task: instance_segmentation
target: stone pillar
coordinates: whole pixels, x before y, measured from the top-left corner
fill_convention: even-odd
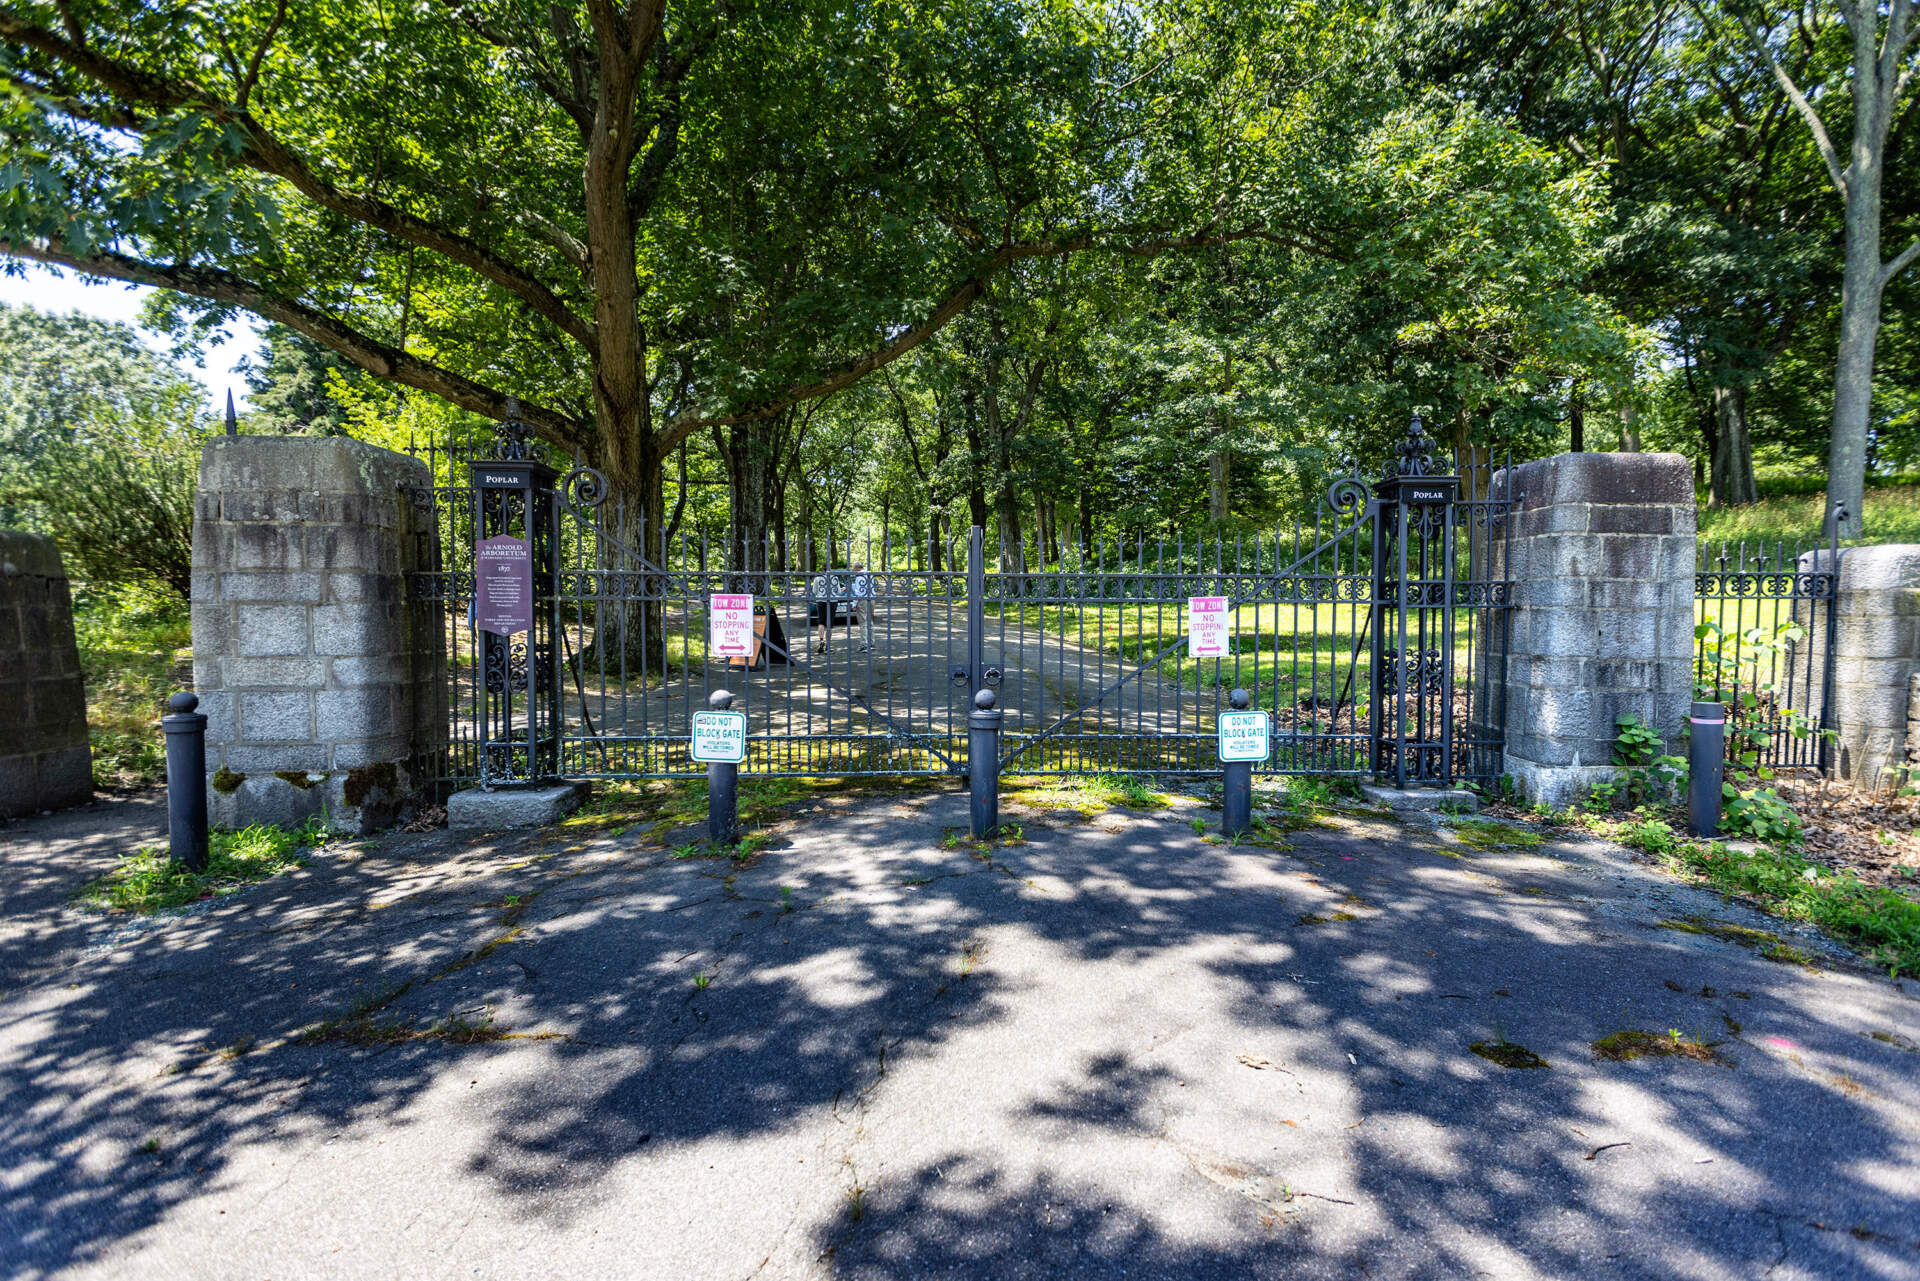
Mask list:
[[[1838,736],[1831,753],[1833,775],[1873,789],[1900,783],[1909,731],[1909,681],[1920,672],[1920,545],[1881,545],[1842,549],[1834,610],[1833,724]],[[1812,680],[1820,681],[1825,665],[1820,622],[1827,612],[1824,607],[1801,608],[1796,615],[1809,628]],[[1825,569],[1832,553],[1823,551],[1802,556],[1803,567]]]
[[[410,494],[432,482],[424,462],[345,438],[214,437],[203,454],[193,540],[193,636],[195,683],[206,715],[213,822],[234,828],[257,822],[295,823],[318,813],[345,830],[362,832],[392,822],[408,809],[445,741],[444,657],[437,613],[408,603],[406,573],[432,567],[434,515],[430,506],[417,508]]]
[[[1690,466],[1681,455],[1662,453],[1570,453],[1522,465],[1495,476],[1495,492],[1516,495],[1508,541],[1495,540],[1495,567],[1514,582],[1505,671],[1505,768],[1529,799],[1565,806],[1595,784],[1611,779],[1618,717],[1629,713],[1653,728],[1676,750],[1691,695],[1696,513]]]
[[[58,550],[50,538],[20,531],[0,530],[0,817],[11,818],[84,803],[92,797],[90,749],[83,682],[73,625],[70,588]]]

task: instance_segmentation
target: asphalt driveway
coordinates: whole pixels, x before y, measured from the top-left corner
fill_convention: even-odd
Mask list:
[[[1789,952],[1724,927],[1780,928],[1590,839],[1482,850],[1444,831],[1350,811],[1264,844],[1223,845],[1193,830],[1218,818],[1198,800],[1150,814],[1008,811],[1022,838],[982,849],[960,838],[965,797],[932,793],[825,797],[803,805],[752,863],[686,858],[592,827],[495,838],[393,835],[316,857],[307,868],[190,912],[135,925],[81,917],[53,891],[98,869],[107,835],[153,826],[152,812],[114,810],[78,836],[71,816],[0,828],[0,876],[17,891],[0,902],[0,1274],[10,1277],[1206,1278],[1421,1277],[1902,1278],[1920,1276],[1920,995],[1799,936]],[[1592,1043],[1638,1031],[1685,1051],[1610,1061]],[[1476,1043],[1513,1062],[1520,1046],[1548,1066],[1509,1069],[1472,1051]]]

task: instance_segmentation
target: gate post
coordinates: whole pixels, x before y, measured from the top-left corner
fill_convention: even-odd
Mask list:
[[[1222,833],[1230,839],[1246,832],[1251,827],[1251,785],[1252,761],[1225,761],[1223,767]],[[1247,711],[1251,705],[1251,695],[1244,688],[1234,688],[1229,695],[1229,707],[1235,711]]]
[[[731,846],[735,841],[737,829],[737,790],[739,765],[734,762],[709,762],[707,772],[709,799],[709,847]],[[709,706],[716,711],[725,711],[731,708],[734,695],[723,688],[709,695]]]
[[[561,775],[558,570],[559,538],[555,483],[559,473],[529,455],[516,407],[510,407],[498,458],[468,463],[473,494],[474,610],[473,622],[481,686],[476,702],[479,788],[547,782]]]
[[[976,691],[982,690],[986,684],[984,677],[984,532],[978,525],[971,527],[969,536],[966,585],[967,597],[967,688]]]
[[[1003,715],[995,706],[996,696],[991,689],[980,689],[974,696],[974,708],[969,715],[969,747],[970,829],[973,839],[985,840],[998,830],[998,784],[999,738]]]
[[[191,692],[180,692],[169,699],[169,714],[160,718],[165,740],[170,861],[192,872],[204,872],[208,866],[209,832],[205,738],[208,716],[197,712],[199,698]]]

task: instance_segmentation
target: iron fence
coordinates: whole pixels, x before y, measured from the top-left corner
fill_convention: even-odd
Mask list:
[[[747,775],[963,774],[967,768],[966,717],[976,689],[993,689],[1004,714],[1001,769],[1015,773],[1185,773],[1217,770],[1216,722],[1232,688],[1247,688],[1272,721],[1271,773],[1356,776],[1405,769],[1415,781],[1491,781],[1500,774],[1507,584],[1492,577],[1507,504],[1486,462],[1460,476],[1457,502],[1409,510],[1377,498],[1358,474],[1337,481],[1314,519],[1252,537],[1135,539],[1042,547],[973,531],[967,538],[711,538],[693,531],[660,534],[595,491],[596,475],[576,468],[557,483],[552,554],[538,558],[543,624],[504,641],[479,629],[472,544],[499,523],[473,488],[471,451],[435,445],[416,452],[432,467],[439,533],[433,571],[416,577],[413,599],[435,610],[450,665],[445,784],[516,781],[552,767],[566,777],[675,778],[704,773],[689,754],[691,715],[722,687],[748,719]],[[754,597],[754,653],[730,659],[708,653],[707,606],[716,592]],[[1189,655],[1185,608],[1195,596],[1229,601],[1225,653]]]
[[[1841,552],[1835,539],[1822,547],[1786,543],[1709,542],[1699,542],[1695,581],[1695,697],[1723,702],[1729,710],[1727,748],[1730,761],[1777,770],[1827,770],[1831,766],[1837,574]]]

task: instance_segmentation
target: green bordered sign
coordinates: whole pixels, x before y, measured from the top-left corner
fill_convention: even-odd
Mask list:
[[[743,763],[746,757],[747,719],[745,713],[729,711],[702,711],[692,714],[691,754],[693,761],[705,763]]]
[[[1218,737],[1218,757],[1223,762],[1240,762],[1263,761],[1269,757],[1271,748],[1269,714],[1262,711],[1224,711],[1219,714],[1217,729]]]

